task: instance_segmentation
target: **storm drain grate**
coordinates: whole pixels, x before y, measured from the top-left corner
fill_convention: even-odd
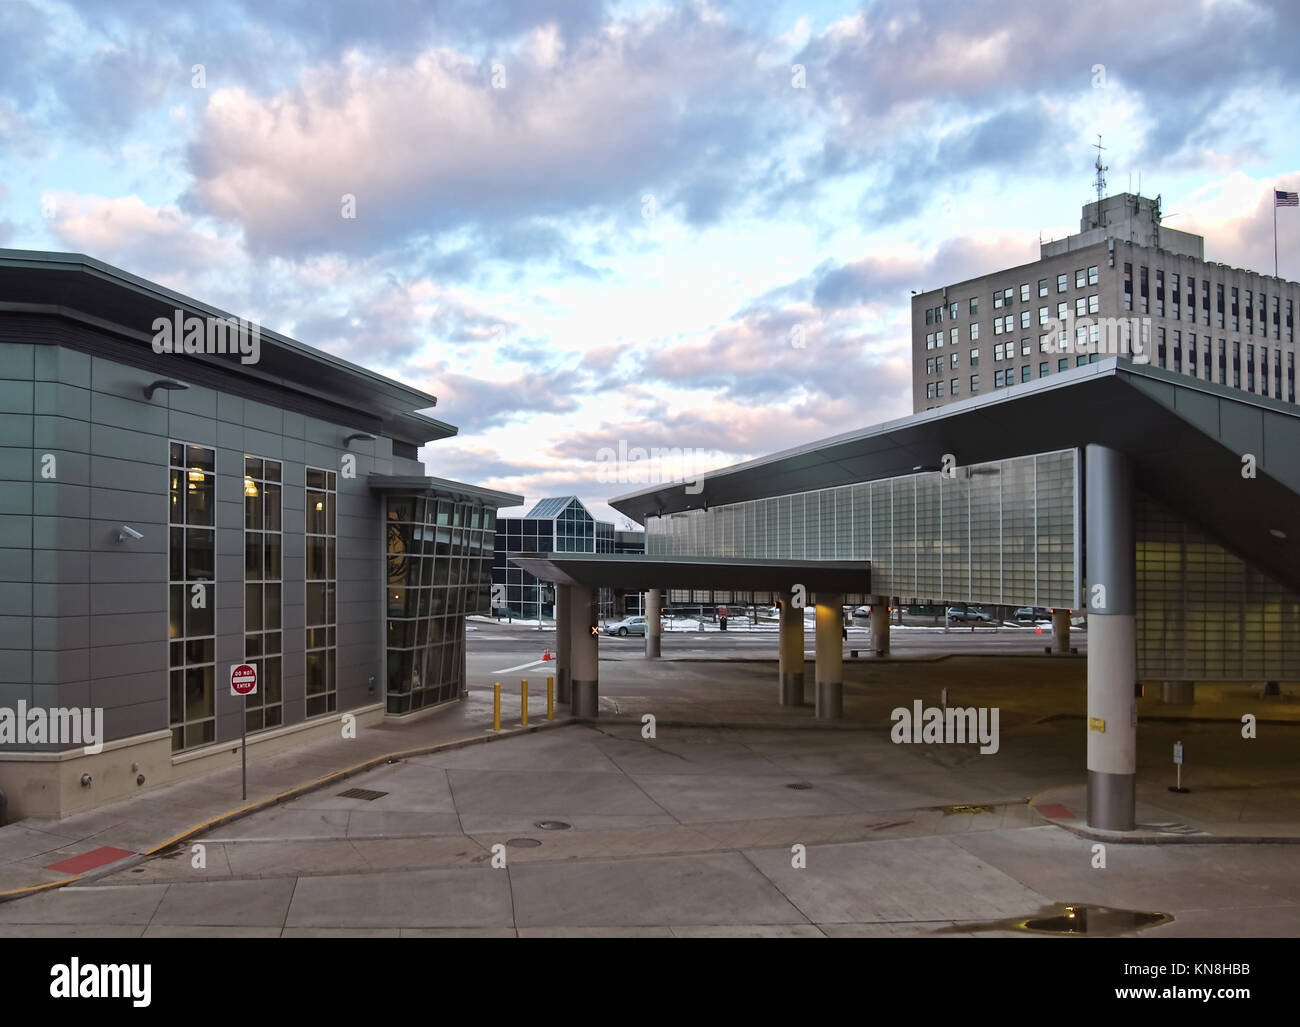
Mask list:
[[[804,782],[797,782],[795,783],[790,783],[785,786],[786,788],[794,790],[808,790],[813,788],[812,784]]]
[[[506,843],[507,847],[520,848],[528,848],[537,847],[542,844],[540,840],[526,837],[508,839]]]
[[[544,830],[567,830],[572,827],[569,823],[557,820],[544,820],[535,823],[537,828]]]
[[[351,788],[343,792],[338,793],[338,797],[348,798],[369,801],[373,801],[390,793],[383,791],[379,791],[360,788]]]

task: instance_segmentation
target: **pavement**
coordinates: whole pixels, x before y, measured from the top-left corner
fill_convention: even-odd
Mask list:
[[[1244,686],[1201,686],[1191,708],[1140,700],[1139,831],[1101,841],[1175,843],[1107,846],[1114,874],[1093,866],[1096,836],[1080,823],[1084,758],[1084,660],[1067,657],[997,656],[846,664],[845,720],[831,725],[813,721],[811,707],[778,707],[774,665],[602,660],[601,719],[596,723],[546,726],[544,682],[530,690],[530,728],[518,728],[517,683],[502,672],[520,657],[482,645],[470,652],[471,697],[416,725],[385,726],[249,762],[249,803],[240,802],[237,770],[171,786],[59,821],[29,820],[0,829],[0,893],[0,935],[138,934],[485,933],[1019,934],[1016,923],[1070,903],[1171,912],[1175,919],[1149,933],[1295,934],[1300,926],[1300,887],[1294,878],[1294,851],[1276,844],[1300,838],[1300,778],[1295,763],[1300,697],[1286,684],[1279,700]],[[996,755],[960,745],[896,745],[889,739],[890,711],[917,698],[934,705],[946,687],[949,705],[999,706],[1001,741]],[[504,679],[507,692],[502,737],[490,733],[491,681]],[[1170,793],[1174,740],[1185,743],[1184,793]],[[49,868],[105,849],[111,862],[73,871]],[[1241,716],[1256,715],[1256,738],[1241,738]],[[351,786],[385,794],[369,798],[340,797]],[[655,716],[655,738],[642,737],[644,714]],[[794,846],[803,846],[807,867],[792,867]],[[493,866],[493,846],[504,846],[505,868]],[[555,831],[537,826],[550,819],[569,826]]]

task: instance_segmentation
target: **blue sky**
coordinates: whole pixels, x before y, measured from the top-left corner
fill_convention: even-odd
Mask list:
[[[1300,189],[1300,60],[1294,48],[1300,4],[1254,2],[1035,2],[609,4],[596,1],[247,0],[178,6],[169,0],[2,0],[0,33],[0,247],[83,251],[431,392],[461,435],[421,451],[430,473],[520,492],[529,500],[575,492],[602,514],[604,499],[637,486],[607,480],[599,451],[620,445],[682,449],[682,476],[910,413],[909,294],[1036,257],[1038,238],[1071,233],[1092,190],[1092,144],[1103,134],[1111,190],[1161,194],[1171,227],[1206,235],[1208,259],[1268,270],[1272,257],[1272,187]],[[1281,274],[1300,278],[1300,214],[1281,210]],[[343,217],[343,196],[355,197],[355,217]]]

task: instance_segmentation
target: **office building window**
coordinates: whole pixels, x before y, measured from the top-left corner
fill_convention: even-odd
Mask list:
[[[943,307],[939,306],[934,309],[934,320],[937,325],[943,322]]]
[[[994,358],[996,362],[1003,359],[1004,348],[1002,343],[996,343],[994,349]]]
[[[1171,316],[1175,319],[1180,318],[1181,289],[1180,273],[1171,273],[1170,285],[1171,311]]]
[[[1241,376],[1240,343],[1234,341],[1233,346],[1233,387],[1237,388],[1241,388]]]
[[[1244,297],[1244,317],[1247,324],[1246,332],[1251,333],[1255,330],[1253,324],[1254,320],[1253,294],[1253,290],[1245,290]]]
[[[1247,344],[1246,348],[1247,352],[1247,391],[1255,393],[1255,348],[1253,344]]]
[[[935,398],[935,386],[933,382],[927,382],[927,399],[931,399]]]
[[[1039,297],[1044,297],[1048,295],[1048,280],[1044,278],[1045,279],[1039,279],[1037,284]]]
[[[1156,295],[1156,315],[1163,317],[1165,312],[1164,303],[1164,271],[1158,268],[1155,273]]]
[[[973,297],[969,299],[969,312],[970,316],[976,316],[978,313],[978,297]]]
[[[1049,372],[1049,362],[1045,361],[1039,363],[1039,377],[1041,378],[1047,376]]]
[[[1014,289],[1011,287],[1006,287],[1003,292],[1004,304],[1006,306],[1011,306],[1014,301]]]
[[[944,396],[944,384],[942,380],[935,383],[935,394],[936,398],[940,398]]]
[[[1293,300],[1288,299],[1286,303],[1286,319],[1285,323],[1286,333],[1286,341],[1290,342],[1294,342],[1293,313]]]
[[[1167,367],[1166,338],[1166,331],[1163,327],[1157,328],[1157,362],[1159,367],[1163,369]]]
[[[934,350],[934,333],[927,333],[926,338],[926,346],[927,350]]]
[[[1260,378],[1261,384],[1260,393],[1267,397],[1270,391],[1269,384],[1269,367],[1268,350],[1264,347],[1260,347]]]
[[[244,536],[245,558],[244,591],[244,660],[258,668],[257,692],[246,697],[246,727],[249,732],[282,725],[282,589],[281,462],[246,455],[244,486]]]
[[[950,359],[950,364],[951,368],[955,369],[959,367],[959,352],[952,352]]]
[[[926,363],[926,374],[928,375],[933,374],[934,368],[934,358],[927,358]]]
[[[1057,321],[1065,321],[1068,316],[1068,303],[1065,301],[1060,301],[1057,306]]]
[[[336,472],[308,467],[306,471],[305,516],[305,670],[306,717],[310,717],[337,711],[336,567]]]
[[[1293,353],[1287,352],[1287,362],[1288,402],[1295,402],[1294,356]]]
[[[950,396],[956,397],[959,393],[959,379],[953,377],[950,381],[950,386],[949,390]]]
[[[1132,276],[1132,264],[1127,262],[1124,264],[1123,279],[1123,309],[1132,311],[1133,307],[1132,294],[1133,289]]]
[[[1273,351],[1274,362],[1274,398],[1281,400],[1281,362],[1280,364],[1281,352],[1276,347]]]
[[[1209,337],[1206,337],[1203,344],[1203,362],[1203,375],[1206,380],[1211,380],[1213,376],[1211,361],[1211,343]]]
[[[1059,358],[1057,368],[1058,372],[1063,372],[1069,369],[1069,358]]]
[[[1081,296],[1075,299],[1075,316],[1080,317],[1085,316],[1087,312],[1087,297]]]
[[[926,308],[926,324],[929,325],[933,324],[933,308]]]
[[[956,302],[952,302],[949,306],[949,310],[950,320],[957,320],[959,309],[959,304]]]
[[[1049,319],[1049,311],[1047,306],[1040,306],[1038,309],[1038,323],[1041,325],[1045,325]]]
[[[1230,313],[1233,331],[1240,331],[1239,303],[1239,291],[1237,287],[1231,287],[1231,306]]]
[[[978,366],[979,362],[980,349],[977,346],[969,351],[969,363],[972,368]]]
[[[1221,328],[1225,327],[1225,289],[1224,285],[1220,283],[1216,283],[1216,306],[1215,310],[1217,327]]]
[[[215,583],[215,449],[173,441],[169,443],[169,691],[168,721],[173,752],[215,742],[215,613],[217,602]]]
[[[959,328],[955,326],[950,329],[950,341],[951,345],[956,346],[959,341]]]
[[[1031,365],[1022,365],[1020,377],[1021,382],[1027,382],[1031,380]]]
[[[1031,318],[1031,312],[1028,308],[1020,312],[1020,326],[1022,330],[1030,328]]]
[[[1140,265],[1139,270],[1139,288],[1140,312],[1144,314],[1149,313],[1149,289],[1148,268],[1144,265]]]
[[[1194,322],[1196,318],[1196,280],[1193,276],[1188,276],[1187,281],[1186,301],[1187,315],[1187,319]]]
[[[1210,297],[1210,282],[1206,279],[1201,279],[1201,296],[1202,304],[1203,324],[1209,327],[1211,310]],[[1220,328],[1223,324],[1220,322]]]
[[[1032,352],[1032,343],[1030,338],[1023,338],[1021,341],[1021,356],[1029,356]]]
[[[1088,358],[1086,355],[1082,355],[1075,358],[1075,366],[1078,367],[1084,366],[1088,362]]]
[[[1068,281],[1067,274],[1061,272],[1057,277],[1056,289],[1057,293],[1062,293],[1067,291],[1068,285]]]
[[[1002,334],[1002,320],[1001,316],[994,317],[993,328],[995,336]]]
[[[1095,265],[1088,268],[1087,284],[1090,286],[1094,286],[1098,284],[1099,278],[1099,267]]]
[[[995,389],[1004,387],[1005,381],[1005,377],[1006,371],[999,369],[995,371],[994,380]]]
[[[942,348],[944,345],[944,334],[943,330],[940,330],[935,333],[935,344],[936,348]]]
[[[970,341],[976,341],[979,337],[979,324],[975,322],[972,322],[969,327],[969,337]]]
[[[1085,288],[1087,279],[1086,276],[1086,269],[1077,269],[1075,273],[1075,288]]]
[[[972,374],[970,377],[970,391],[976,394],[979,390],[980,378],[979,374]]]
[[[1020,298],[1022,302],[1028,302],[1030,298],[1030,286],[1026,283],[1020,285]]]
[[[995,290],[993,293],[993,305],[995,309],[1000,309],[1003,305],[1003,294],[1001,290]]]
[[[1228,380],[1226,367],[1225,340],[1221,338],[1217,342],[1218,383],[1226,385]]]

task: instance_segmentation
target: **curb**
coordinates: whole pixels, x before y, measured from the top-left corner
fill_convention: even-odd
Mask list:
[[[1143,834],[1102,830],[1082,824],[1051,818],[1037,810],[1038,802],[1054,789],[1050,789],[1032,796],[1028,804],[1044,823],[1063,829],[1077,836],[1097,841],[1120,844],[1146,845],[1186,844],[1207,845],[1233,844],[1238,845],[1263,844],[1292,845],[1300,844],[1300,836],[1223,835]]]

